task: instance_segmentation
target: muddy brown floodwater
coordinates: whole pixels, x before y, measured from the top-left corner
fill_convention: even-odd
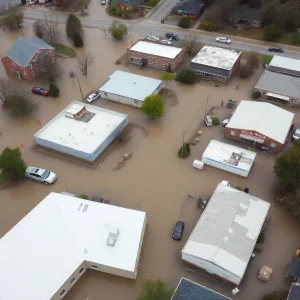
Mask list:
[[[80,92],[76,81],[68,76],[68,72],[77,70],[84,93],[96,89],[111,73],[117,69],[157,78],[161,75],[158,70],[118,67],[115,62],[130,44],[129,38],[119,43],[114,41],[100,30],[85,29],[86,50],[94,54],[94,63],[88,70],[88,76],[82,76],[77,67],[76,59],[57,59],[64,72],[58,83],[61,90],[61,96],[56,99],[32,96],[40,106],[34,117],[23,120],[13,120],[0,108],[0,152],[5,147],[24,146],[23,157],[27,164],[48,168],[57,174],[59,180],[53,185],[46,186],[32,181],[25,181],[9,189],[0,191],[0,237],[10,229],[51,191],[59,192],[68,191],[76,194],[101,195],[120,205],[138,207],[147,213],[148,222],[138,274],[138,280],[134,281],[89,270],[85,275],[66,296],[65,300],[97,300],[101,299],[128,300],[136,299],[139,292],[139,280],[162,278],[171,287],[175,288],[179,280],[183,276],[207,286],[230,297],[232,287],[211,281],[188,271],[187,266],[181,262],[180,251],[201,214],[193,200],[187,198],[188,194],[197,195],[210,195],[222,179],[228,180],[232,186],[250,187],[250,192],[263,199],[270,201],[275,179],[272,169],[275,157],[258,152],[257,160],[249,177],[245,178],[206,166],[201,172],[192,168],[193,159],[199,159],[211,138],[224,140],[222,127],[202,128],[203,134],[199,143],[192,147],[190,158],[182,160],[177,157],[177,152],[181,144],[184,131],[186,140],[191,138],[202,122],[205,113],[207,96],[209,96],[208,107],[217,106],[215,113],[221,119],[227,117],[231,110],[220,107],[221,101],[249,99],[252,87],[259,76],[259,72],[248,81],[241,81],[236,77],[227,85],[216,87],[212,83],[204,82],[191,86],[182,85],[177,82],[170,83],[168,87],[177,93],[179,103],[175,106],[168,105],[164,115],[160,120],[150,120],[137,109],[106,101],[96,101],[95,105],[111,109],[128,114],[131,122],[145,128],[149,135],[136,128],[132,131],[130,141],[114,149],[106,159],[94,170],[33,151],[31,147],[33,143],[33,135],[39,128],[37,120],[43,125],[72,101],[81,99]],[[249,267],[246,275],[240,287],[240,293],[234,298],[242,300],[260,300],[263,294],[278,288],[288,288],[288,283],[284,281],[288,262],[294,253],[299,243],[299,226],[275,206],[271,208],[272,222],[267,234],[263,252],[257,255]],[[20,33],[16,32],[12,34],[0,30],[0,53],[6,52]],[[177,242],[172,240],[171,235],[174,223],[181,218],[186,224],[183,241]],[[273,268],[273,276],[269,283],[263,283],[257,280],[257,271],[264,263]],[[125,153],[134,153],[132,159],[119,171],[112,170]],[[28,92],[33,85],[47,86],[41,82],[28,83],[12,80],[14,84],[24,88]],[[32,22],[26,22],[24,30],[25,36],[32,36]],[[6,78],[2,65],[0,66],[0,78]],[[296,123],[300,125],[300,115],[297,111]],[[70,43],[65,38],[63,43]]]

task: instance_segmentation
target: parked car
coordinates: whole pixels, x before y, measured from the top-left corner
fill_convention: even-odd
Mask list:
[[[210,115],[206,116],[204,122],[206,125],[206,126],[211,127],[212,125],[212,120],[210,116],[208,116]]]
[[[222,122],[222,126],[224,127],[229,123],[229,119],[224,119]]]
[[[163,44],[167,45],[171,45],[173,43],[169,40],[161,40],[160,43]]]
[[[166,33],[165,35],[167,39],[172,40],[174,40],[179,41],[179,37],[176,35],[172,33]]]
[[[26,170],[25,173],[25,177],[29,179],[37,180],[38,181],[46,183],[44,184],[49,184],[53,183],[56,179],[56,174],[48,170],[41,168],[29,166]]]
[[[35,94],[46,96],[50,95],[49,94],[49,91],[46,89],[39,87],[33,87],[31,90],[32,93]]]
[[[172,235],[172,238],[176,240],[181,240],[183,234],[184,228],[184,222],[182,221],[177,221],[174,228]]]
[[[147,36],[146,39],[152,41],[159,41],[159,37],[153,36]]]
[[[271,47],[268,49],[270,52],[274,52],[283,53],[284,51],[282,48],[278,47]]]
[[[216,40],[216,42],[224,43],[229,44],[231,43],[231,40],[225,37],[217,37]]]
[[[105,5],[106,4],[106,0],[101,0],[101,5]]]
[[[86,100],[87,102],[91,103],[98,99],[100,96],[100,95],[99,91],[97,91],[93,93],[88,96]]]
[[[292,136],[292,141],[299,140],[300,138],[300,129],[295,129]]]

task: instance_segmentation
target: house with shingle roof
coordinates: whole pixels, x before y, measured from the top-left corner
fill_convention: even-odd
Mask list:
[[[233,9],[232,14],[230,20],[234,25],[240,25],[248,27],[252,27],[259,28],[261,25],[263,21],[263,15],[259,8],[252,8],[248,6],[250,5],[239,5]]]
[[[185,278],[181,278],[180,282],[179,283],[171,300],[231,300],[231,299],[221,294],[217,293],[217,292],[199,284]]]
[[[4,67],[8,76],[12,77],[16,77],[20,79],[33,80],[42,70],[42,65],[40,62],[46,57],[50,62],[55,63],[55,53],[54,48],[42,40],[36,37],[33,38],[19,37],[15,43],[8,52],[1,60]]]
[[[171,12],[172,15],[183,16],[187,16],[192,20],[194,20],[198,18],[203,14],[205,7],[205,1],[203,0],[185,0],[178,2],[173,8]]]

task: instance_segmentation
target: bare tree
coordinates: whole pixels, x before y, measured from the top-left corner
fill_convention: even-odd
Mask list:
[[[181,41],[181,45],[186,48],[186,50],[189,56],[192,56],[193,54],[193,52],[197,52],[198,48],[200,48],[199,45],[196,40],[196,36],[190,36]]]
[[[50,82],[54,82],[55,80],[60,78],[62,74],[62,71],[59,66],[52,58],[47,55],[44,55],[38,59],[38,68],[39,72],[41,75],[45,75]]]
[[[94,60],[93,59],[93,55],[90,53],[86,53],[88,54],[85,54],[81,57],[77,57],[78,62],[78,66],[83,74],[86,75],[87,75],[88,69],[88,67],[92,64]]]
[[[75,8],[80,10],[81,14],[82,16],[87,8],[88,10],[88,8],[90,4],[91,0],[75,0],[74,5]]]
[[[5,102],[7,98],[11,93],[12,91],[12,87],[9,81],[7,80],[0,79],[0,98],[3,103],[5,103]]]

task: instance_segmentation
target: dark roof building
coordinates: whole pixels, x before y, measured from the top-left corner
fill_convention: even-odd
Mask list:
[[[198,73],[204,78],[217,80],[225,82],[229,80],[232,75],[239,64],[241,57],[241,51],[233,49],[227,49],[216,47],[204,46],[192,60],[190,66],[190,68]]]
[[[172,14],[182,16],[187,16],[191,19],[197,19],[204,11],[205,5],[205,1],[203,0],[186,0],[178,2],[172,9]]]
[[[180,282],[179,283],[171,300],[231,300],[231,299],[212,290],[208,288],[185,278],[181,278]]]
[[[299,300],[300,298],[300,283],[293,283],[291,286],[288,296],[287,300]]]
[[[36,37],[32,38],[19,37],[8,53],[5,55],[8,57],[14,62],[19,65],[24,67],[28,65],[33,57],[39,49],[47,49],[51,50],[54,48],[42,40]]]
[[[300,257],[293,257],[289,265],[287,273],[287,276],[291,276],[294,277],[295,280],[300,279]]]
[[[251,8],[247,5],[240,5],[236,7],[233,10],[231,17],[231,22],[235,24],[236,25],[241,25],[253,27],[260,27],[262,23],[263,19],[263,15],[259,9],[255,8]]]
[[[138,10],[140,5],[142,5],[144,4],[144,0],[117,0],[117,3],[121,11],[126,10]]]

